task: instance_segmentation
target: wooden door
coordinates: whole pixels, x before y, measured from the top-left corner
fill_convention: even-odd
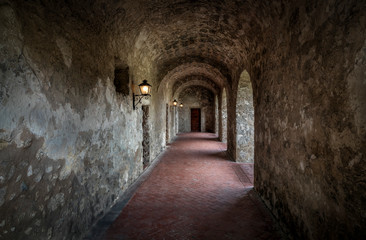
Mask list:
[[[201,130],[201,113],[199,108],[192,108],[191,111],[191,131],[194,132],[200,132]]]

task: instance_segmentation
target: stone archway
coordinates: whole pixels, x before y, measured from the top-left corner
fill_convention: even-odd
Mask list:
[[[194,86],[189,86],[180,92],[179,99],[183,104],[183,108],[179,107],[179,132],[190,132],[192,128],[191,123],[191,109],[200,109],[200,132],[214,132],[214,128],[215,117],[214,106],[212,103],[214,100],[214,93],[210,89],[200,86]]]
[[[252,83],[251,85],[250,77],[247,71],[243,71],[241,75],[239,80],[237,93],[236,116],[236,162],[254,163],[254,117],[253,96]]]

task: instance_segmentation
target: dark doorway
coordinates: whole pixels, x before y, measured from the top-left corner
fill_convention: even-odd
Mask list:
[[[194,132],[200,132],[201,130],[201,112],[199,108],[192,108],[191,111],[191,131]]]

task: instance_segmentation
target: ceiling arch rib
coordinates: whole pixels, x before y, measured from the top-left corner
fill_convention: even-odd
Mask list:
[[[183,84],[193,81],[195,81],[199,80],[203,82],[207,85],[211,86],[211,88],[215,89],[216,92],[219,92],[221,88],[213,81],[211,79],[201,75],[191,75],[184,78],[182,78],[174,82],[174,85],[170,85],[172,92],[173,96],[175,92],[176,92],[177,88]]]
[[[213,93],[215,95],[219,94],[218,93],[218,89],[213,86],[208,82],[201,80],[192,80],[182,84],[174,91],[173,95],[173,99],[178,99],[181,93],[182,92],[187,88],[194,86],[199,86],[207,89]]]
[[[159,93],[168,93],[164,96],[172,96],[173,87],[176,82],[191,78],[191,76],[201,76],[201,77],[209,80],[220,89],[227,85],[227,81],[223,74],[217,69],[210,65],[206,63],[196,62],[192,62],[188,63],[185,63],[178,66],[173,69],[166,74],[163,78],[159,85],[159,90],[158,88]]]

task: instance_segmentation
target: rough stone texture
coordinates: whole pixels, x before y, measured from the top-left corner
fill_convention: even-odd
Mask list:
[[[170,106],[169,115],[170,113],[170,119],[169,123],[170,127],[170,133],[171,131],[169,142],[171,142],[175,137],[178,132],[178,114],[177,107],[175,106]]]
[[[255,119],[255,187],[275,215],[284,222],[297,239],[366,239],[366,160],[365,96],[366,88],[365,75],[366,67],[365,63],[366,11],[364,2],[356,1],[341,2],[323,1],[316,4],[295,4],[282,7],[282,18],[279,16],[263,38],[268,40],[256,49],[254,55],[261,55],[258,59],[253,58],[250,74],[254,79]]]
[[[143,166],[145,167],[150,164],[151,159],[150,156],[150,134],[149,115],[149,106],[142,106],[143,116],[142,122],[143,136],[142,144],[143,158]]]
[[[237,149],[236,154],[236,158],[235,160],[239,162],[252,163],[254,162],[254,116],[253,97],[252,86],[250,81],[250,77],[247,71],[243,71],[241,75],[239,80],[239,84],[237,94],[236,117],[236,144]]]
[[[219,135],[219,119],[220,121],[219,116],[219,106],[218,95],[215,95],[215,105],[214,103],[215,109],[215,129],[214,133],[215,132],[218,137]]]
[[[170,115],[169,112],[169,106],[170,105],[166,104],[166,115],[165,113],[166,117],[165,121],[166,125],[166,143],[169,143],[170,139],[170,131],[171,127],[169,125],[171,124],[171,120],[169,116]]]
[[[42,7],[24,3],[15,9],[16,4],[8,4],[2,2],[0,6],[0,79],[0,146],[0,222],[4,222],[0,232],[0,239],[77,239],[112,205],[115,200],[142,171],[141,132],[141,119],[136,112],[132,112],[131,98],[118,97],[113,84],[114,66],[114,59],[105,44],[107,36],[95,36],[93,32],[84,31],[84,25],[78,25],[60,15],[50,15]]]
[[[228,115],[227,110],[227,95],[225,87],[222,92],[221,105],[221,118],[222,132],[221,141],[225,143],[227,142],[227,140],[228,134],[227,136],[228,128],[228,123],[227,119]]]
[[[173,99],[174,99],[178,98],[181,92],[186,88],[190,86],[201,86],[208,89],[216,95],[220,92],[220,88],[211,80],[203,77],[197,76],[191,76],[191,78],[189,79],[183,79],[180,81],[175,82],[175,84],[173,86]]]
[[[164,149],[166,142],[166,103],[170,104],[175,94],[195,83],[208,89],[218,97],[218,131],[220,139],[227,138],[228,155],[234,160],[241,148],[237,146],[237,126],[236,107],[241,100],[237,96],[241,74],[245,68],[251,76],[255,113],[255,188],[272,211],[297,239],[366,238],[365,179],[366,130],[365,83],[366,7],[364,1],[351,0],[297,1],[216,0],[186,1],[171,0],[83,1],[38,1],[2,0],[0,5],[0,229],[1,238],[20,239],[78,239],[142,171],[142,114],[141,105],[132,111],[132,92],[137,93],[137,85],[146,78],[152,86],[152,97],[142,103],[149,106],[150,154],[151,162]],[[117,95],[113,82],[117,65],[128,70],[130,91]],[[227,102],[227,109],[221,104],[223,97]],[[223,88],[227,89],[227,99],[222,95]],[[223,111],[227,112],[227,119],[222,119]]]
[[[191,132],[191,108],[201,108],[201,132],[214,132],[214,97],[213,93],[209,90],[200,86],[190,86],[182,91],[179,97],[179,102],[183,102],[183,108],[179,108],[179,132]]]

